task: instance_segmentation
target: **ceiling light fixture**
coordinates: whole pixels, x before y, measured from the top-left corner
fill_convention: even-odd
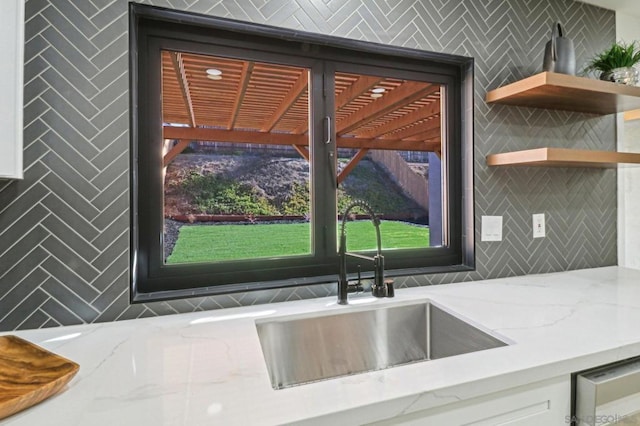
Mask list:
[[[222,76],[220,75],[212,75],[210,74],[206,76],[208,77],[208,78],[212,80],[221,80],[222,78]]]
[[[383,94],[381,93],[373,93],[369,96],[372,98],[379,98],[383,96]]]
[[[385,92],[386,90],[386,89],[382,87],[378,87],[371,90],[371,92],[375,94],[380,94]]]
[[[210,76],[218,76],[222,75],[222,71],[218,69],[212,68],[208,69],[207,68],[206,73]]]

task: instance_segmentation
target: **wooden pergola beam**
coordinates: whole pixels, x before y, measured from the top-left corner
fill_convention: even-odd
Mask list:
[[[303,146],[295,145],[295,144],[291,146],[308,162],[310,161],[310,155],[307,146]]]
[[[439,119],[433,117],[433,119],[425,121],[390,134],[387,136],[391,139],[404,139],[416,136],[417,134],[419,139],[424,140],[440,135],[441,124]]]
[[[353,83],[336,96],[335,101],[335,110],[338,111],[345,106],[380,82],[382,79],[379,77],[368,76],[362,75]]]
[[[196,128],[165,126],[163,130],[163,138],[193,141],[213,141],[223,143],[240,143],[255,144],[308,146],[308,136],[280,133],[265,133],[254,131],[248,131],[204,128]],[[370,149],[391,150],[432,151],[440,148],[440,141],[427,142],[420,140],[381,139],[349,137],[337,137],[337,146],[341,148],[348,148],[357,149],[366,148]]]
[[[348,163],[340,172],[337,177],[337,183],[338,185],[344,181],[348,175],[356,166],[362,158],[366,155],[369,150],[368,148],[361,148],[355,155]]]
[[[397,118],[395,118],[384,124],[368,131],[365,131],[358,134],[359,137],[373,138],[382,136],[386,134],[410,125],[424,119],[440,114],[440,101],[438,100]]]
[[[265,123],[261,130],[263,132],[270,132],[295,103],[305,91],[308,85],[308,70],[302,70],[301,74],[284,98],[274,113],[273,113],[269,122]]]
[[[345,118],[337,123],[336,128],[336,134],[343,135],[353,130],[379,118],[395,110],[412,103],[439,90],[440,85],[421,82],[409,81],[399,86],[384,96],[368,104],[359,110],[349,115]]]
[[[189,83],[186,74],[182,57],[182,53],[178,52],[172,52],[170,54],[172,63],[185,105],[189,118],[191,126],[195,128],[196,124],[195,115],[192,101],[189,89]]]
[[[229,121],[227,125],[227,129],[232,130],[235,126],[236,120],[247,90],[253,71],[254,66],[254,62],[244,62],[241,76],[238,87],[237,94],[235,98],[231,116]]]
[[[185,149],[190,144],[191,140],[181,140],[175,145],[174,145],[168,153],[164,155],[163,160],[163,167],[167,167],[170,162]]]

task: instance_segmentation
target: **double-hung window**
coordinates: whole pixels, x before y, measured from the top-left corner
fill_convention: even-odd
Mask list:
[[[131,245],[132,301],[143,301],[332,282],[338,271],[337,238],[344,208],[355,200],[365,200],[381,219],[382,244],[387,276],[472,269],[473,265],[472,146],[472,59],[368,43],[153,8],[131,4],[131,198],[132,206]],[[374,229],[364,212],[355,210],[347,225],[347,250],[364,254],[377,248]],[[350,272],[370,276],[372,264],[355,261],[348,266]]]

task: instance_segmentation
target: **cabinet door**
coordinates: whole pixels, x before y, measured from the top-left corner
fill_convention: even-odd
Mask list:
[[[22,153],[23,147],[23,81],[24,27],[24,0],[0,0],[0,49],[3,53],[3,57],[0,63],[0,178],[14,178],[21,179],[23,175]]]
[[[409,414],[378,423],[374,425],[401,425],[405,426],[432,425],[463,426],[525,426],[558,425],[568,424],[570,416],[570,378],[567,376],[553,379],[512,389],[433,409]]]

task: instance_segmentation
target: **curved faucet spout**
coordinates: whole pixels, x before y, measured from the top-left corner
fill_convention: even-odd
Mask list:
[[[347,276],[347,255],[372,261],[374,265],[374,282],[372,286],[372,292],[375,297],[393,297],[393,284],[385,282],[384,277],[384,258],[381,253],[382,249],[380,227],[380,221],[370,205],[361,200],[356,200],[347,206],[343,214],[340,236],[339,247],[339,266],[338,289],[338,304],[348,304],[348,293],[352,287],[356,289],[361,288],[359,280],[355,287],[349,284]],[[348,253],[346,249],[346,223],[349,213],[356,207],[362,208],[369,216],[376,230],[377,246],[377,253],[373,258],[368,256],[352,253]]]
[[[340,241],[340,247],[346,251],[346,224],[348,216],[352,209],[359,207],[363,209],[369,216],[374,226],[376,231],[377,245],[377,255],[381,255],[381,236],[379,226],[380,228],[380,221],[370,205],[364,201],[360,200],[355,200],[347,206],[343,214],[341,226]]]

